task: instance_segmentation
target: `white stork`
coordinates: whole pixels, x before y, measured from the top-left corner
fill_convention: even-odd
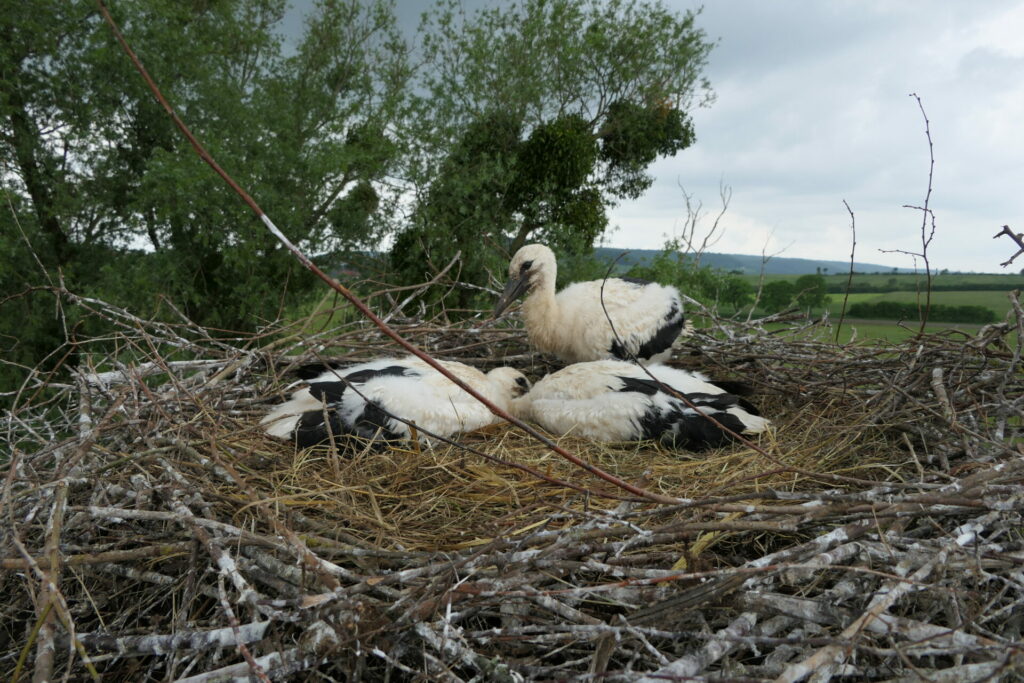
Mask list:
[[[522,247],[513,257],[509,270],[510,279],[495,307],[494,316],[498,317],[514,300],[527,293],[522,312],[529,339],[539,350],[552,353],[568,363],[615,358],[625,360],[635,358],[657,361],[668,360],[673,342],[684,328],[684,320],[679,292],[676,288],[636,279],[612,277],[602,280],[573,283],[555,294],[557,266],[553,252],[546,246],[535,244]]]
[[[657,382],[635,364],[614,359],[574,364],[542,378],[523,396],[512,401],[513,413],[522,419],[532,420],[554,434],[572,434],[601,441],[630,441],[656,439],[669,446],[698,450],[725,445],[734,438],[660,384],[666,385],[685,397],[702,412],[734,432],[749,435],[765,431],[771,426],[748,401],[709,381],[704,375],[656,364],[646,366]]]
[[[261,422],[272,436],[293,439],[300,448],[330,441],[332,436],[341,439],[351,435],[380,443],[410,439],[414,431],[394,415],[442,437],[480,428],[499,421],[490,410],[422,360],[414,356],[398,359],[384,358],[339,369],[329,369],[308,380],[308,386],[294,393],[291,399],[272,410]],[[511,400],[530,388],[526,378],[517,370],[501,366],[485,374],[465,364],[449,361],[439,361],[446,369],[504,410],[509,410]],[[417,430],[418,441],[430,446],[434,440]]]

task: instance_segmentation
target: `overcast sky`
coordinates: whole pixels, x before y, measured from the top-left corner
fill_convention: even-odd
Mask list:
[[[772,0],[714,0],[706,3],[697,24],[719,43],[711,55],[708,70],[717,102],[694,113],[697,142],[693,147],[652,167],[658,181],[646,195],[613,213],[620,230],[610,240],[614,246],[655,247],[683,221],[681,185],[712,209],[718,202],[719,180],[733,188],[732,202],[721,223],[728,229],[714,251],[748,253],[784,251],[783,256],[847,260],[851,249],[850,217],[841,201],[845,199],[856,214],[856,261],[913,268],[913,258],[880,250],[920,251],[921,213],[901,206],[923,204],[927,187],[929,155],[922,114],[910,92],[918,93],[930,121],[935,160],[932,205],[937,229],[928,255],[933,267],[991,272],[1020,271],[1024,257],[1005,269],[998,266],[1017,250],[1007,237],[992,239],[1004,223],[1024,232],[1024,3],[1006,0]],[[699,3],[675,0],[667,4],[685,10]]]
[[[880,250],[921,251],[921,212],[901,206],[923,204],[928,185],[929,150],[922,113],[910,92],[919,94],[930,122],[936,164],[930,205],[935,211],[936,233],[928,254],[933,268],[985,272],[1017,272],[1024,268],[1024,257],[1005,269],[998,266],[1017,250],[1009,238],[992,239],[1004,223],[1024,232],[1024,0],[707,0],[697,23],[716,44],[706,71],[717,97],[712,106],[693,111],[697,140],[692,147],[651,167],[656,182],[645,195],[612,211],[611,247],[657,248],[684,223],[686,212],[680,185],[711,212],[720,207],[719,183],[732,188],[732,201],[721,223],[726,232],[713,251],[848,261],[851,249],[850,217],[842,203],[845,198],[856,215],[856,261],[911,268],[912,257]],[[432,3],[425,0],[397,0],[404,25],[415,29],[417,16]],[[703,6],[694,0],[666,0],[665,5],[684,11]],[[467,8],[488,4],[487,0],[465,0]],[[292,0],[299,14],[310,0]]]

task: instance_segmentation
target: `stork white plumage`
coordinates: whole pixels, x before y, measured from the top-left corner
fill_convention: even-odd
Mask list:
[[[398,359],[386,358],[338,369],[327,369],[308,381],[308,386],[294,393],[291,399],[272,410],[261,422],[272,436],[293,439],[300,448],[347,436],[354,436],[382,443],[410,439],[413,433],[410,426],[392,416],[403,418],[421,428],[444,437],[480,428],[499,421],[486,407],[425,362],[413,355]],[[509,410],[511,400],[530,388],[526,378],[517,370],[505,367],[496,368],[486,374],[460,362],[440,361],[446,369],[504,410]],[[417,430],[418,441],[430,446],[434,440]]]
[[[704,375],[657,364],[648,365],[647,369],[658,381],[654,381],[636,364],[613,359],[574,364],[541,379],[523,396],[512,401],[513,414],[535,422],[554,434],[570,434],[601,441],[630,441],[655,439],[670,446],[698,450],[725,445],[733,439],[728,433],[660,385],[666,385],[683,395],[703,412],[737,434],[757,434],[770,428],[770,421],[758,415],[756,409],[746,400],[709,381]]]
[[[602,280],[572,283],[556,294],[557,263],[553,252],[546,246],[535,244],[522,247],[513,257],[509,270],[510,279],[496,305],[494,315],[498,316],[515,300],[526,293],[521,313],[532,345],[569,363],[615,358],[619,359],[668,360],[673,343],[683,329],[684,320],[679,292],[676,288],[642,280],[612,277]]]

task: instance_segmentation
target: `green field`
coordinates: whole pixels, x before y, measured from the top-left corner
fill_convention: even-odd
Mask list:
[[[932,275],[932,287],[954,288],[958,290],[972,290],[981,287],[988,288],[997,286],[1007,291],[1014,289],[1024,289],[1024,274],[993,274],[948,273]],[[873,273],[867,274],[855,273],[852,280],[852,286],[869,285],[876,288],[890,290],[924,288],[927,281],[923,273],[915,274]],[[845,290],[849,273],[834,273],[822,272],[829,289]],[[800,275],[769,274],[764,276],[766,282],[781,280],[795,281]],[[756,286],[761,279],[756,275],[747,275],[743,278]]]
[[[933,291],[931,295],[931,304],[938,305],[958,306],[969,305],[981,306],[993,310],[1000,320],[1012,308],[1006,292],[987,290],[966,290],[964,291]],[[847,307],[855,303],[890,301],[905,303],[917,303],[919,295],[915,292],[905,291],[892,291],[881,293],[850,293],[847,302]],[[838,316],[843,306],[844,295],[832,293],[828,308],[832,316]],[[924,305],[925,297],[923,292],[920,296],[921,305]]]
[[[851,294],[844,296],[850,274],[822,272],[830,300],[825,307],[833,324],[837,322],[842,312],[845,300],[846,308],[857,303],[874,303],[883,301],[924,305],[925,296],[916,290],[924,290],[928,283],[923,274],[893,273],[855,273],[850,283]],[[1024,274],[982,274],[946,272],[932,275],[930,305],[951,307],[968,306],[979,306],[993,311],[998,322],[1013,309],[1007,293],[1014,289],[1024,290]],[[919,325],[917,315],[902,322],[883,320],[845,320],[840,341],[847,341],[856,327],[858,339],[873,338],[896,341],[916,335]],[[928,324],[926,331],[933,332],[950,329],[958,329],[971,336],[977,333],[980,325],[969,323],[944,323]],[[786,280],[795,282],[801,275],[766,275],[764,282]],[[761,280],[756,276],[744,276],[755,288]],[[826,310],[812,310],[811,315],[821,316]],[[855,291],[858,289],[873,289],[878,291]]]
[[[890,321],[844,319],[837,343],[846,344],[852,340],[860,342],[870,340],[884,340],[895,343],[914,337],[918,332],[920,324],[915,321],[908,321],[901,323]],[[925,330],[926,334],[945,333],[952,340],[964,341],[975,336],[981,326],[969,324],[941,323],[927,325]],[[831,327],[817,327],[800,334],[800,339],[804,339],[827,343],[836,342],[835,329],[839,318],[831,318]],[[788,328],[792,325],[779,323],[767,325],[766,328],[774,331]],[[1012,333],[1005,338],[1012,348],[1016,343],[1016,335]]]
[[[915,336],[919,329],[919,321],[906,321],[901,324],[894,321],[881,321],[855,320],[845,319],[839,337],[839,343],[849,343],[855,332],[857,340],[874,339],[883,339],[893,342],[897,342]],[[956,330],[964,334],[951,333],[953,339],[966,339],[975,335],[980,330],[980,325],[943,323],[926,325],[926,333],[932,333]],[[834,327],[829,333],[829,341],[834,340],[835,331]],[[838,323],[838,319],[833,319],[833,326]]]
[[[955,287],[959,289],[971,289],[971,285],[997,285],[1010,289],[1024,287],[1024,275],[1016,274],[985,274],[963,273],[948,273],[944,274],[932,274],[932,286],[944,286]],[[902,287],[905,283],[920,282],[922,288],[926,282],[925,273],[913,274],[894,274],[888,273],[860,274],[854,273],[853,282],[870,284],[879,287],[889,285],[894,279]],[[836,284],[844,287],[848,277],[848,273],[840,274],[824,274],[829,285]]]

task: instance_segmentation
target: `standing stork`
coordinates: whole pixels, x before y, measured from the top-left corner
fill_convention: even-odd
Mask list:
[[[769,428],[770,422],[757,414],[757,410],[746,400],[709,381],[704,375],[657,364],[646,366],[656,382],[636,364],[622,361],[606,360],[574,364],[542,378],[523,396],[512,401],[513,413],[522,419],[532,420],[554,434],[572,434],[600,441],[630,441],[656,439],[669,446],[698,450],[725,445],[733,439],[719,424],[738,434],[757,434]],[[666,386],[686,397],[687,401],[681,400]],[[711,416],[719,425],[705,417]]]
[[[636,279],[612,277],[602,280],[572,283],[556,294],[557,263],[553,252],[546,246],[534,244],[522,247],[513,257],[509,269],[510,279],[496,305],[493,317],[497,317],[514,301],[526,293],[522,312],[528,336],[532,344],[542,351],[549,352],[568,363],[615,358],[625,360],[636,358],[655,361],[668,360],[673,342],[685,326],[679,292],[676,288]]]
[[[424,361],[414,356],[398,359],[384,358],[339,369],[329,369],[308,380],[308,386],[294,393],[291,399],[273,409],[261,422],[270,435],[294,440],[300,448],[350,436],[356,436],[379,444],[412,439],[416,426],[443,437],[480,428],[500,421],[490,410]],[[438,361],[449,371],[499,407],[508,412],[512,399],[524,393],[530,386],[523,374],[513,368],[499,367],[485,374],[467,365],[451,361]],[[418,441],[430,446],[434,439],[416,430]]]

